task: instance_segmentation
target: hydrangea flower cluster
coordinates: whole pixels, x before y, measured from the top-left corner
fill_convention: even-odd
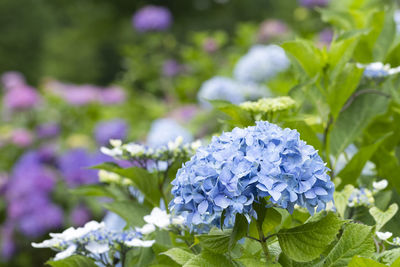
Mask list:
[[[61,98],[71,105],[76,106],[82,106],[87,105],[93,103],[100,103],[104,105],[113,105],[122,103],[125,99],[125,94],[124,90],[120,87],[116,86],[104,87],[100,87],[92,85],[86,84],[84,85],[68,84],[53,80],[49,80],[45,85],[45,89],[52,94],[57,96]]]
[[[261,83],[266,81],[270,79],[276,75],[280,72],[284,71],[290,66],[290,62],[283,49],[276,45],[256,45],[251,48],[248,53],[241,58],[237,63],[234,70],[234,77],[239,81],[244,82],[257,83]]]
[[[330,180],[327,168],[315,149],[299,139],[299,133],[295,130],[283,129],[278,126],[265,121],[258,121],[256,125],[244,129],[236,128],[231,132],[226,132],[218,137],[214,137],[208,146],[199,148],[197,152],[178,172],[176,178],[172,183],[172,193],[174,197],[170,204],[171,211],[186,218],[186,224],[197,231],[201,231],[209,226],[220,226],[221,214],[225,211],[224,227],[232,226],[236,214],[242,214],[249,220],[257,215],[252,206],[253,203],[261,198],[268,197],[271,204],[293,211],[295,204],[307,208],[310,213],[324,209],[327,203],[333,200],[334,185]]]
[[[288,25],[284,22],[280,20],[272,19],[268,19],[263,22],[260,26],[258,34],[258,40],[261,42],[266,42],[271,40],[272,39],[279,37],[285,36],[289,32]]]
[[[261,97],[270,95],[269,90],[264,86],[253,83],[249,83],[239,82],[229,78],[220,76],[216,76],[208,80],[203,83],[198,93],[198,99],[203,108],[210,108],[212,107],[208,100],[224,100],[230,102],[234,104],[239,104],[248,99],[255,99]]]
[[[395,68],[391,68],[390,64],[384,64],[381,62],[375,62],[366,65],[364,64],[357,64],[357,67],[361,68],[365,68],[363,75],[368,78],[373,79],[377,79],[382,78],[399,73],[400,71],[400,67]]]
[[[130,248],[135,247],[149,247],[153,245],[155,241],[153,240],[143,240],[143,237],[141,233],[132,230],[118,231],[108,229],[103,222],[99,223],[95,221],[90,221],[84,225],[84,227],[75,228],[71,227],[60,233],[50,233],[52,239],[46,240],[41,243],[32,243],[32,246],[36,248],[50,248],[59,251],[55,256],[54,260],[60,260],[75,254],[78,254],[90,257],[96,261],[105,264],[111,264],[114,257],[119,257],[121,254],[121,248],[126,247]]]
[[[257,113],[264,113],[282,111],[290,109],[294,107],[295,106],[295,102],[292,98],[285,96],[284,97],[268,98],[262,98],[255,102],[252,102],[248,101],[241,104],[239,106],[243,109],[250,112]]]
[[[120,119],[113,119],[115,120],[103,121],[97,124],[95,129],[95,133],[94,133],[97,144],[101,146],[107,145],[110,139],[117,139],[124,140],[127,136],[128,130],[128,126],[126,122],[124,120]]]
[[[170,141],[174,141],[177,137],[181,136],[183,139],[184,143],[192,142],[193,138],[192,134],[174,120],[169,118],[161,118],[163,119],[158,119],[153,122],[147,137],[147,144],[151,147],[155,148],[161,146],[167,145]],[[114,139],[122,139],[120,138],[111,138]]]
[[[159,31],[163,31],[167,30],[170,26],[172,22],[172,15],[170,11],[166,8],[161,6],[147,5],[136,12],[132,18],[132,22],[135,29],[140,32]]]
[[[160,163],[164,163],[170,165],[176,161],[188,158],[194,154],[197,149],[201,144],[200,140],[190,143],[184,143],[182,137],[177,137],[175,141],[171,141],[166,145],[160,146],[155,148],[145,145],[134,143],[122,144],[122,141],[118,140],[109,140],[112,148],[102,147],[100,152],[117,159],[127,160],[139,166],[150,170],[159,167]]]
[[[330,0],[299,0],[299,4],[306,7],[311,8],[318,6],[325,6],[329,4]]]
[[[371,206],[373,205],[375,200],[374,199],[373,194],[369,189],[365,188],[359,188],[361,189],[355,188],[351,194],[348,200],[348,205],[349,207],[366,206]]]
[[[6,92],[3,99],[3,104],[8,110],[13,111],[27,110],[33,108],[38,105],[41,99],[36,89],[28,85],[25,81],[23,75],[17,72],[7,72],[2,75],[2,80],[3,86]]]

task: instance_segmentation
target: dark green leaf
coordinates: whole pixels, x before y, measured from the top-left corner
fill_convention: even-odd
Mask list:
[[[229,245],[229,250],[232,250],[235,245],[236,245],[237,241],[245,237],[248,231],[249,224],[247,220],[243,215],[239,214],[237,214],[235,218],[235,223],[232,232],[230,236]]]
[[[79,255],[74,255],[67,258],[61,260],[53,261],[49,261],[45,263],[53,267],[95,267],[97,266],[92,259]]]

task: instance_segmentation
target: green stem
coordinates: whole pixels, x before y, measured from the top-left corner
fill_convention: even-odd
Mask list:
[[[262,224],[256,223],[257,229],[259,236],[259,240],[262,247],[264,253],[267,260],[267,261],[270,260],[270,257],[268,248],[266,240],[264,236],[264,234],[262,228]]]

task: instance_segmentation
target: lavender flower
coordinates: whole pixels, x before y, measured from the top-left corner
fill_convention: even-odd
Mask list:
[[[110,139],[118,139],[123,140],[127,137],[128,127],[127,123],[124,120],[120,119],[115,119],[113,120],[105,121],[98,123],[95,129],[95,137],[96,141],[100,146],[104,146],[108,144]]]
[[[258,40],[261,42],[267,42],[275,38],[280,37],[287,34],[288,32],[288,27],[283,21],[274,19],[271,19],[264,21],[260,26],[258,34]]]
[[[319,6],[320,7],[325,6],[329,4],[330,0],[299,0],[299,4],[302,6],[306,7],[311,8]]]
[[[43,123],[45,124],[40,124],[36,129],[36,133],[39,139],[40,138],[46,139],[48,138],[52,138],[58,136],[60,132],[60,126],[56,123]]]
[[[40,100],[40,96],[39,95],[35,89],[27,85],[22,85],[24,86],[19,86],[7,91],[3,99],[3,103],[5,107],[12,111],[16,111],[25,110],[33,108],[38,104]]]
[[[85,149],[78,148],[68,151],[63,155],[59,158],[59,164],[60,170],[64,177],[69,187],[73,187],[81,185],[86,184],[96,183],[98,181],[97,176],[97,170],[90,169],[88,168],[92,166],[97,164],[95,163],[101,163],[96,161],[93,156],[88,153]]]
[[[167,118],[166,118],[156,120],[152,123],[151,128],[148,134],[147,139],[147,144],[152,147],[157,147],[167,145],[169,141],[174,141],[177,137],[181,136],[183,138],[183,142],[186,143],[193,141],[193,136],[184,128],[175,121]]]
[[[326,28],[320,32],[319,35],[319,42],[325,45],[329,45],[332,41],[333,37],[333,33],[332,29],[328,28]]]
[[[31,132],[25,129],[16,129],[12,131],[11,141],[12,143],[19,147],[27,147],[31,145],[33,141],[33,136]]]
[[[13,234],[14,228],[12,224],[13,223],[8,223],[1,227],[0,230],[0,254],[3,259],[7,260],[7,259],[11,258],[15,251],[15,243],[13,238]]]
[[[266,81],[272,78],[280,72],[284,71],[290,66],[290,62],[286,55],[284,51],[281,47],[274,45],[262,46],[264,45],[256,45],[251,48],[248,53],[241,58],[237,63],[234,70],[234,77],[239,81],[244,82],[257,83],[261,83]]]
[[[70,220],[71,218],[72,225],[77,226],[81,226],[88,222],[90,220],[90,216],[91,218],[90,212],[86,207],[82,205],[77,205],[72,211],[70,215]]]
[[[236,214],[241,213],[249,220],[257,215],[252,206],[253,202],[268,196],[270,203],[279,207],[287,209],[292,212],[295,204],[308,209],[312,215],[316,207],[317,211],[325,209],[327,203],[333,200],[334,185],[331,181],[324,163],[314,148],[308,145],[299,138],[299,134],[296,130],[284,129],[267,122],[259,121],[256,126],[249,127],[244,129],[236,128],[231,132],[227,132],[218,137],[214,137],[208,146],[199,148],[196,153],[178,172],[176,178],[172,183],[172,193],[174,197],[170,204],[171,211],[186,218],[186,224],[193,229],[200,231],[214,225],[219,227],[222,213],[225,209],[225,219],[223,224],[227,227],[232,226]]]
[[[21,87],[26,85],[25,77],[19,72],[13,71],[8,71],[10,72],[5,72],[1,77],[1,81],[3,85],[6,90],[10,90],[14,88]]]
[[[164,7],[151,5],[147,5],[136,12],[132,18],[132,22],[135,29],[140,32],[159,31],[163,31],[167,30],[170,26],[172,22],[172,15],[168,9]]]
[[[112,87],[107,88],[100,91],[99,94],[99,99],[100,103],[107,105],[111,105],[123,103],[125,100],[126,96],[124,90],[120,87],[116,86],[112,86]]]
[[[177,75],[182,71],[183,68],[184,67],[175,60],[171,59],[164,61],[162,68],[162,74],[166,77],[173,77]]]

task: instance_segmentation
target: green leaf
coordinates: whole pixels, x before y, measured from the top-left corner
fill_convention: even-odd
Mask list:
[[[84,185],[70,190],[71,193],[76,195],[83,196],[103,197],[108,197],[113,198],[117,197],[109,188],[103,185],[95,184],[91,185]]]
[[[150,213],[150,209],[149,209],[135,201],[114,201],[116,202],[107,203],[103,206],[109,210],[117,214],[123,218],[127,223],[128,225],[133,227],[136,226],[141,226],[145,223],[143,219],[144,216],[149,214]]]
[[[97,266],[92,259],[79,255],[74,255],[67,258],[61,260],[53,261],[49,261],[45,263],[53,267],[95,267]]]
[[[247,126],[255,124],[249,113],[238,106],[226,101],[217,100],[213,100],[209,102],[211,102],[215,108],[223,112],[228,115],[231,119],[229,122],[230,124],[238,126]]]
[[[336,158],[348,146],[361,135],[363,131],[373,119],[375,117],[386,112],[388,101],[387,97],[375,94],[362,94],[356,98],[349,108],[348,108],[339,115],[337,120],[333,125],[330,135],[330,153]]]
[[[397,213],[398,209],[398,205],[396,203],[392,203],[386,211],[382,211],[376,207],[371,207],[369,210],[369,212],[372,216],[376,222],[376,231],[379,231],[393,216]]]
[[[234,263],[225,256],[220,254],[216,254],[210,251],[205,250],[207,251],[202,251],[202,253],[194,257],[183,265],[183,267],[219,267],[234,266]]]
[[[299,262],[305,262],[310,261],[318,257],[335,238],[343,222],[333,213],[329,213],[319,220],[310,222],[290,229],[282,229],[277,234],[279,242],[283,252],[290,258]]]
[[[350,64],[345,66],[343,70],[338,74],[338,77],[333,80],[328,88],[328,103],[330,107],[331,112],[335,120],[336,119],[343,106],[358,86],[363,74],[363,69],[359,68],[354,64]]]
[[[273,208],[267,208],[265,218],[262,223],[262,229],[265,235],[266,234],[267,234],[275,231],[280,225],[283,220],[282,215],[282,214],[275,209]]]
[[[371,259],[366,258],[358,256],[355,256],[348,265],[348,267],[383,267],[387,265],[382,264]]]
[[[159,189],[158,180],[158,176],[154,173],[150,173],[146,170],[138,167],[122,168],[119,167],[114,164],[107,163],[96,166],[93,168],[102,169],[118,174],[123,177],[130,179],[135,187],[141,191],[144,195],[146,200],[154,206],[158,206],[161,198],[161,193]]]
[[[229,245],[229,250],[232,250],[235,245],[236,245],[237,241],[241,239],[246,236],[247,232],[248,232],[249,224],[246,218],[241,214],[237,214],[235,218],[235,223],[232,232],[230,236]]]
[[[336,175],[342,179],[342,185],[347,184],[356,184],[357,179],[360,175],[365,165],[382,143],[390,134],[387,134],[374,143],[368,146],[362,147],[360,149],[352,158],[349,163]],[[341,189],[341,186],[337,187]]]
[[[395,264],[397,264],[396,266],[400,266],[400,248],[395,248],[393,249],[384,251],[379,254],[379,261],[380,261],[388,265],[394,264],[392,265],[394,266],[396,265],[393,263],[398,262]]]
[[[355,255],[364,256],[369,256],[374,253],[373,228],[369,226],[360,224],[351,223],[345,227],[343,234],[339,241],[330,252],[326,258],[321,262],[319,266],[329,267],[333,267],[346,266]]]
[[[173,248],[163,253],[160,253],[166,255],[176,262],[181,265],[183,265],[193,258],[195,255],[184,250],[179,248]]]
[[[342,191],[341,192],[337,191],[336,191],[333,193],[335,205],[337,211],[342,218],[344,218],[346,207],[347,209],[348,200],[350,197],[354,189],[354,186],[350,185],[346,185]]]
[[[195,237],[199,240],[202,247],[214,252],[215,253],[221,254],[226,252],[229,250],[229,246],[231,238],[231,236],[226,234],[210,234],[206,235],[199,235]]]
[[[303,40],[297,40],[285,42],[282,46],[287,53],[292,56],[305,72],[312,78],[320,72],[324,64],[324,61],[321,52],[316,48],[312,42]]]

